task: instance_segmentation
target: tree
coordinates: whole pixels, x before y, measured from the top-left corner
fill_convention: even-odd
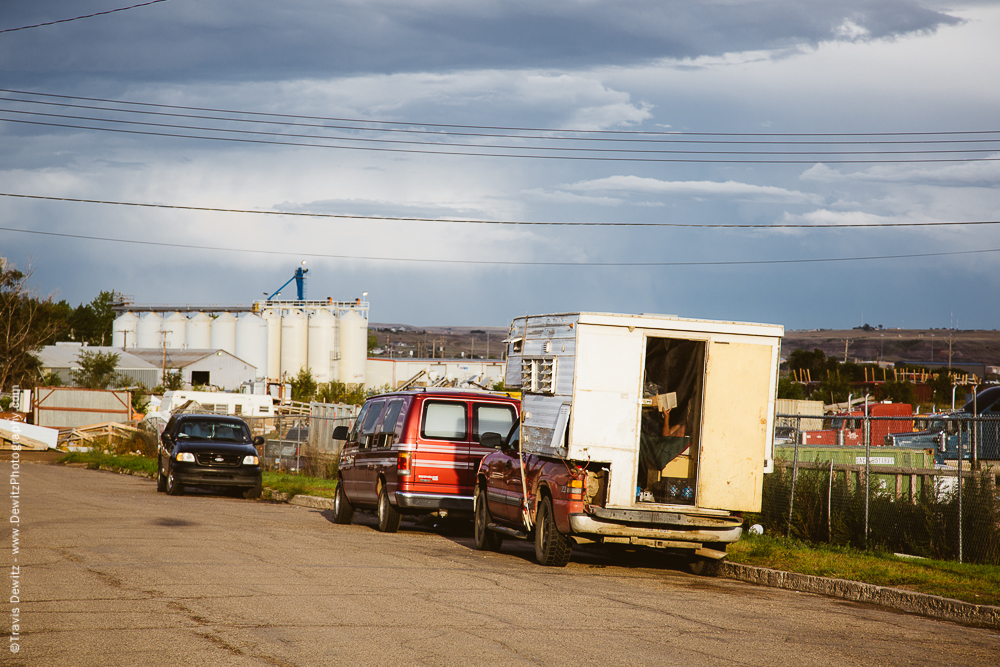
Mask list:
[[[178,390],[182,389],[184,383],[182,373],[176,370],[165,372],[163,379],[163,388],[169,391],[172,390]]]
[[[805,393],[801,384],[793,381],[790,377],[783,377],[779,379],[778,388],[778,393],[777,398],[782,399],[805,399]]]
[[[110,387],[120,385],[123,379],[120,373],[116,370],[119,359],[119,355],[115,353],[92,352],[87,350],[81,350],[77,357],[80,368],[71,371],[72,379],[77,386],[90,389],[106,389]]]
[[[379,346],[377,334],[373,333],[369,333],[367,339],[367,354],[370,356],[373,350]]]
[[[41,365],[36,353],[54,337],[57,328],[56,307],[49,298],[40,300],[28,283],[33,271],[21,272],[12,263],[0,261],[0,389],[9,390],[14,385],[25,387],[33,386],[41,374]]]
[[[367,394],[363,385],[360,385],[348,387],[345,383],[337,381],[332,381],[319,386],[316,393],[316,400],[320,402],[334,404],[339,403],[356,405],[360,405],[365,401]]]
[[[72,311],[67,318],[67,323],[72,333],[72,339],[94,345],[110,345],[115,314],[111,307],[115,299],[115,291],[102,291],[87,305],[82,304]]]
[[[290,380],[290,384],[292,389],[292,400],[306,402],[310,401],[316,396],[318,385],[309,368],[301,367],[296,377]]]

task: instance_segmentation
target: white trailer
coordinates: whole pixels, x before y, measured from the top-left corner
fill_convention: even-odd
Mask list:
[[[724,556],[724,544],[740,537],[738,513],[760,511],[763,475],[772,470],[772,442],[782,326],[776,325],[690,319],[664,315],[627,315],[580,312],[523,317],[513,320],[508,341],[507,387],[522,389],[521,454],[562,461],[604,474],[588,473],[585,512],[568,516],[569,533],[608,541],[658,545],[653,524],[675,524],[665,545],[677,545],[679,524],[695,525],[713,517],[733,526],[714,538],[692,537],[700,542],[715,542],[713,558]]]

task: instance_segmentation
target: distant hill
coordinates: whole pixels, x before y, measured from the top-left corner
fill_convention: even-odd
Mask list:
[[[950,345],[952,363],[977,363],[1000,366],[1000,332],[994,330],[900,329],[872,329],[868,331],[860,329],[843,330],[787,330],[782,343],[782,356],[786,358],[793,350],[800,349],[810,350],[821,349],[826,355],[835,357],[842,361],[845,357],[845,341],[847,341],[847,361],[876,361],[880,359],[891,362],[910,361],[922,362],[934,367],[948,365]]]

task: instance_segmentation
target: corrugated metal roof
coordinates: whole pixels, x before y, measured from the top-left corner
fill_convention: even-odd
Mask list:
[[[210,349],[171,349],[167,348],[166,353],[167,366],[173,368],[182,368],[213,355],[220,353],[224,356],[237,360],[243,363],[247,363],[224,350]],[[160,348],[137,349],[130,350],[133,355],[158,367],[162,365],[164,350]]]
[[[122,370],[157,369],[158,365],[150,363],[134,354],[124,351],[119,348],[107,346],[86,346],[66,343],[57,345],[43,347],[38,356],[43,368],[70,368],[79,367],[78,355],[82,351],[94,353],[113,353],[119,356],[117,368]]]

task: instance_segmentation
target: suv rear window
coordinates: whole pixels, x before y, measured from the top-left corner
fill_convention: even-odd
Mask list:
[[[425,402],[423,421],[421,429],[421,436],[426,439],[457,440],[464,440],[467,432],[467,407],[465,403],[447,402],[429,402]]]

